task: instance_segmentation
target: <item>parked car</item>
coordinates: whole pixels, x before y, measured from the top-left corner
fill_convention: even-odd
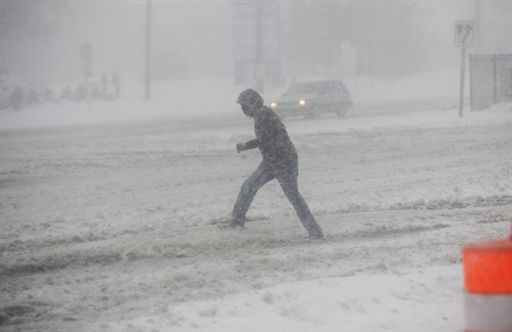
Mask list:
[[[282,118],[292,116],[303,116],[307,118],[312,118],[317,117],[324,113],[334,113],[341,118],[353,105],[350,93],[341,80],[316,80],[314,81],[305,81],[293,84],[285,94],[280,98],[270,103],[271,108]]]

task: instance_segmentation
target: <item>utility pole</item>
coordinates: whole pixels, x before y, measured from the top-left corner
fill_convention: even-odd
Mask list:
[[[473,42],[473,21],[455,21],[455,46],[461,47],[461,58],[460,75],[459,106],[458,113],[459,117],[463,117],[464,103],[464,90],[465,74],[466,52],[466,48],[472,46]]]
[[[151,51],[151,14],[152,0],[146,0],[146,30],[145,53],[145,99],[150,99],[151,95],[151,54],[150,49]]]
[[[257,8],[256,9],[256,50],[255,71],[256,89],[259,93],[263,93],[264,91],[265,69],[265,65],[263,59],[262,40],[263,36],[262,29],[262,4],[259,0],[256,3]]]

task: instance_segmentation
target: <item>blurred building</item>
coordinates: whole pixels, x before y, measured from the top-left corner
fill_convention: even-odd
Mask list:
[[[234,60],[234,83],[254,85],[255,88],[262,90],[264,86],[278,87],[282,81],[281,66],[280,14],[280,6],[279,1],[255,1],[233,0]]]
[[[471,109],[480,109],[498,103],[512,101],[512,0],[474,0],[474,38],[473,53],[470,57],[470,62],[471,80],[470,84],[471,94]]]

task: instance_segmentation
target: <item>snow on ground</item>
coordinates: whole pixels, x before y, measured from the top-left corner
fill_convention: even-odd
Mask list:
[[[6,110],[0,113],[0,129],[7,129],[62,126],[101,123],[111,123],[128,122],[152,119],[159,119],[163,117],[187,117],[208,114],[226,113],[233,110],[236,106],[234,102],[241,88],[232,85],[229,79],[204,79],[202,80],[159,82],[153,83],[152,93],[153,97],[149,100],[144,100],[143,96],[144,86],[140,81],[133,80],[124,84],[121,99],[113,102],[95,101],[78,103],[63,101],[57,104],[49,103],[27,108],[22,111]]]
[[[225,113],[186,117],[129,117],[129,121],[108,120],[102,114],[75,122],[61,122],[56,128],[29,117],[36,109],[13,113],[2,113],[2,120],[8,120],[0,134],[0,331],[139,331],[238,330],[455,331],[463,328],[460,250],[466,242],[506,237],[512,212],[512,115],[510,103],[458,117],[456,110],[433,100],[375,103],[351,111],[342,119],[328,117],[312,120],[286,119],[287,128],[299,151],[300,167],[299,187],[326,234],[326,241],[309,241],[277,184],[272,182],[260,190],[249,213],[246,231],[222,231],[216,226],[228,216],[242,182],[261,160],[257,151],[249,152],[243,161],[234,151],[235,143],[252,137],[252,124],[236,108]],[[218,96],[217,104],[232,103],[235,88],[229,96]],[[46,110],[46,115],[59,116],[62,109]]]
[[[139,317],[128,322],[135,329],[148,330],[167,330],[246,331],[448,331],[463,330],[462,322],[463,316],[460,269],[454,266],[439,266],[397,273],[362,275],[339,278],[317,279],[313,281],[286,283],[264,289],[244,292],[218,299],[191,302],[169,306],[166,315],[147,317]],[[94,328],[101,329],[124,330],[127,325],[114,322],[97,324]]]

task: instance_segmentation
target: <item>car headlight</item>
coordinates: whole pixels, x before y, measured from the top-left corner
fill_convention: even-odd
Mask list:
[[[274,108],[277,106],[277,103],[275,102],[271,102],[270,105],[273,109]]]
[[[302,99],[300,100],[299,101],[299,105],[302,106],[306,105],[306,100]]]

